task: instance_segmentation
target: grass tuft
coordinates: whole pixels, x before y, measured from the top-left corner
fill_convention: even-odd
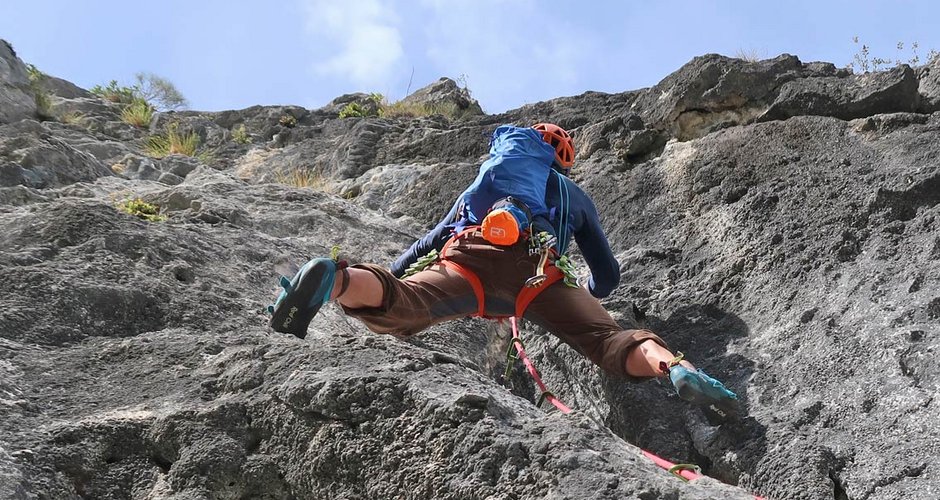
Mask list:
[[[121,113],[121,117],[124,122],[136,127],[141,128],[149,127],[153,117],[154,109],[148,102],[142,99],[136,99],[135,101],[123,109]]]
[[[738,60],[739,59],[743,60],[747,62],[758,62],[764,59],[762,51],[752,48],[747,49],[738,49],[735,56]]]
[[[462,112],[455,103],[449,102],[441,102],[432,104],[398,101],[391,104],[383,104],[381,108],[381,115],[385,117],[394,118],[413,118],[440,115],[450,119],[455,119],[461,116]]]
[[[324,190],[327,180],[321,172],[296,167],[284,172],[276,172],[275,178],[278,183],[300,188],[307,188],[315,190]]]
[[[188,156],[195,156],[200,142],[199,136],[194,132],[186,134],[179,132],[178,124],[174,123],[168,126],[165,134],[150,136],[146,148],[147,154],[156,158],[162,158],[170,154],[180,154]]]

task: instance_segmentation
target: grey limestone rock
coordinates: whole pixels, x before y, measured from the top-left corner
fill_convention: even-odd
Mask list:
[[[829,116],[844,119],[852,119],[893,112],[913,112],[917,110],[919,102],[918,81],[912,68],[903,65],[887,71],[869,73],[847,77],[814,77],[791,81],[784,84],[775,100],[765,114],[761,116],[760,120],[785,119],[793,116],[812,115]]]
[[[921,100],[920,112],[929,113],[940,111],[940,56],[934,58],[925,65],[917,69],[919,85],[918,89]]]
[[[345,95],[318,111],[292,106],[258,106],[235,111],[164,113],[154,120],[152,133],[162,133],[170,123],[197,134],[212,160],[145,155],[146,132],[121,123],[113,106],[81,95],[53,97],[57,110],[83,113],[78,123],[36,122],[27,108],[0,126],[0,498],[268,498],[521,498],[751,498],[749,491],[772,499],[937,498],[937,474],[940,320],[940,114],[933,112],[935,65],[862,75],[787,55],[753,63],[710,54],[695,59],[652,88],[614,94],[593,92],[536,103],[496,116],[471,114],[458,123],[440,117],[337,119],[341,107],[365,95]],[[276,279],[311,257],[328,255],[335,244],[348,261],[388,264],[446,212],[485,158],[488,137],[499,124],[553,121],[572,131],[579,157],[571,175],[596,203],[609,243],[620,264],[621,285],[602,303],[624,327],[646,326],[738,393],[747,415],[717,428],[677,397],[668,382],[631,383],[609,378],[548,332],[523,321],[526,349],[552,391],[577,411],[568,417],[536,404],[539,394],[520,365],[503,381],[508,332],[478,318],[443,323],[408,341],[374,334],[330,304],[322,309],[304,341],[270,332],[263,309],[278,294]],[[711,478],[683,484],[641,456],[644,448],[675,462],[697,462]],[[0,42],[1,93],[22,86],[21,62]],[[118,209],[119,201],[138,198],[157,207],[164,220],[153,222]],[[318,181],[300,188],[284,176],[299,169]],[[232,142],[232,132],[243,124],[251,136],[250,145]],[[432,83],[427,95],[448,95],[451,83]]]
[[[0,125],[26,118],[34,118],[36,111],[36,105],[30,87],[25,65],[15,54],[10,44],[4,40],[0,39]]]
[[[470,94],[467,88],[461,87],[454,80],[444,77],[433,83],[412,93],[404,98],[402,102],[411,103],[418,103],[430,106],[453,105],[463,115],[482,115],[483,111],[479,104]]]

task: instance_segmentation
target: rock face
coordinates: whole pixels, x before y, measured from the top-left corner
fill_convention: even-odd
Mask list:
[[[458,126],[443,117],[339,119],[336,108],[359,98],[347,95],[316,111],[291,106],[160,114],[146,131],[123,123],[115,106],[77,91],[57,93],[56,110],[81,110],[81,120],[39,122],[29,107],[0,121],[0,498],[480,498],[751,498],[747,490],[775,499],[849,499],[937,498],[940,492],[934,461],[940,441],[940,366],[935,355],[940,345],[940,113],[935,112],[935,65],[855,76],[826,63],[803,63],[791,55],[750,63],[709,54],[694,60],[650,89],[610,95],[595,92],[525,106],[498,116],[465,116]],[[491,131],[501,123],[556,122],[573,132],[579,158],[572,175],[594,198],[622,269],[621,285],[603,304],[626,325],[635,322],[633,304],[646,311],[646,324],[741,396],[749,415],[716,428],[676,397],[668,384],[612,381],[552,336],[525,324],[526,347],[551,390],[577,411],[571,417],[535,407],[538,394],[519,365],[504,383],[506,333],[490,323],[471,319],[441,324],[409,342],[370,333],[330,305],[321,312],[304,341],[269,332],[262,309],[274,296],[276,275],[337,245],[350,261],[389,263],[445,211],[475,173]],[[682,483],[644,459],[637,446],[678,462],[695,462],[714,478]],[[198,139],[198,155],[150,155],[144,146],[171,130]],[[0,42],[0,99],[24,88],[23,64]],[[149,222],[116,209],[121,201],[138,197],[161,208],[164,221]]]
[[[29,82],[25,65],[15,54],[12,47],[8,42],[0,40],[0,125],[13,122],[28,117],[33,117],[36,111],[35,101],[29,90]]]
[[[919,89],[921,100],[920,112],[929,113],[940,111],[940,55],[932,59],[927,65],[919,69],[918,73]]]
[[[419,103],[431,106],[445,104],[453,104],[463,115],[483,115],[482,109],[478,102],[472,98],[469,91],[465,88],[461,87],[453,80],[449,78],[441,78],[441,79],[407,96],[403,101],[410,103]]]

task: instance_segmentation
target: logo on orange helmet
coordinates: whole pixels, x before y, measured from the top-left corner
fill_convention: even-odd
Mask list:
[[[539,123],[531,127],[542,135],[544,141],[550,145],[555,149],[555,160],[566,173],[573,165],[575,156],[573,141],[569,133],[557,125],[549,123]]]

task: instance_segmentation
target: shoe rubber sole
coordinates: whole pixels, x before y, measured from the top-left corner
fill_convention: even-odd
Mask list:
[[[306,336],[308,326],[332,292],[332,279],[335,275],[335,264],[327,259],[314,259],[309,262],[289,281],[285,278],[280,279],[284,291],[270,310],[272,315],[269,324],[276,332],[288,333],[302,339]],[[324,277],[329,278],[324,283]]]
[[[691,383],[680,380],[675,385],[677,393],[680,398],[699,408],[711,425],[720,425],[728,421],[738,418],[739,408],[737,400],[726,398],[717,399],[709,397],[703,394]]]

